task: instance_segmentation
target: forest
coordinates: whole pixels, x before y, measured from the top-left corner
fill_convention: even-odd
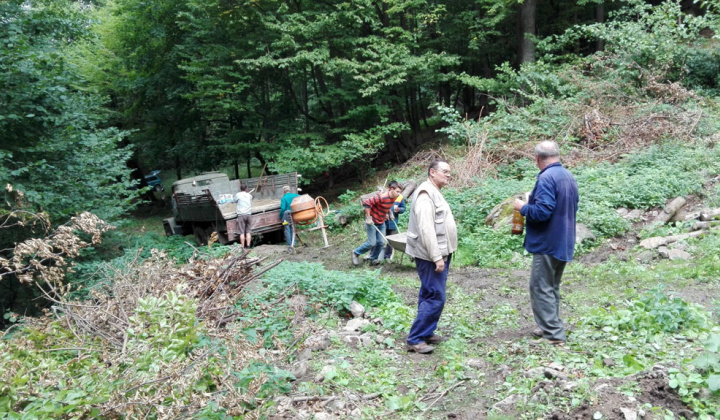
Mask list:
[[[720,2],[713,0],[516,0],[3,0],[0,4],[0,179],[4,198],[0,210],[0,419],[68,418],[319,419],[359,418],[560,419],[720,419],[720,88]],[[404,343],[417,310],[418,278],[413,261],[399,254],[377,266],[354,267],[349,253],[366,239],[360,198],[396,180],[405,185],[424,181],[429,163],[439,158],[449,162],[453,179],[443,192],[457,220],[460,240],[448,281],[448,300],[438,330],[449,338],[429,356],[406,352]],[[209,229],[199,243],[163,228],[163,220],[173,215],[173,182],[212,171],[240,180],[296,173],[303,193],[326,198],[327,247],[318,231],[301,231],[302,244],[290,249],[276,234],[255,234],[251,248],[226,243]],[[561,313],[568,328],[567,350],[534,346],[527,284],[532,256],[499,215],[513,197],[531,191],[536,179],[533,146],[544,139],[559,143],[562,162],[579,182],[578,224],[585,231],[563,279]],[[407,230],[407,215],[402,215],[398,227]]]

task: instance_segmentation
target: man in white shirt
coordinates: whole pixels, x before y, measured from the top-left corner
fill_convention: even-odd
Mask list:
[[[247,191],[247,185],[240,185],[240,191],[234,197],[233,201],[236,203],[236,210],[238,226],[239,238],[240,243],[243,248],[249,248],[251,243],[251,209],[253,196]]]

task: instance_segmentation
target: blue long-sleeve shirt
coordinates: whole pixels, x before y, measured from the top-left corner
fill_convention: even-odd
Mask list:
[[[406,206],[404,198],[400,194],[396,199],[391,211],[393,211],[394,220],[386,220],[386,230],[392,230],[397,231],[398,229],[397,223],[399,215],[405,212]],[[395,206],[397,206],[398,210],[396,213],[394,210]]]
[[[572,261],[574,253],[576,220],[579,198],[577,182],[569,171],[558,162],[547,166],[538,174],[537,181],[526,205],[521,208],[521,214],[526,218],[526,231],[524,246],[527,251],[534,254],[552,255],[556,259],[563,261]]]

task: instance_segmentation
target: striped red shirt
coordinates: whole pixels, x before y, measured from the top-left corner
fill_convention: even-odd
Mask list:
[[[390,210],[394,203],[395,199],[390,197],[389,190],[383,193],[379,193],[370,198],[363,201],[363,206],[370,208],[370,213],[374,223],[379,224],[384,223],[389,210]]]

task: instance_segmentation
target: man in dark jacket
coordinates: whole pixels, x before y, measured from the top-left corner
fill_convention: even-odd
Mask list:
[[[535,151],[536,164],[540,171],[536,183],[527,203],[517,199],[514,204],[515,210],[519,210],[526,220],[526,234],[524,242],[525,249],[533,255],[529,287],[533,314],[539,329],[532,333],[537,336],[541,336],[553,345],[564,345],[566,338],[564,325],[559,316],[559,307],[560,301],[559,286],[566,263],[573,260],[575,240],[576,217],[579,199],[577,182],[569,171],[565,169],[559,161],[559,150],[557,144],[551,141],[543,141],[536,146]]]

